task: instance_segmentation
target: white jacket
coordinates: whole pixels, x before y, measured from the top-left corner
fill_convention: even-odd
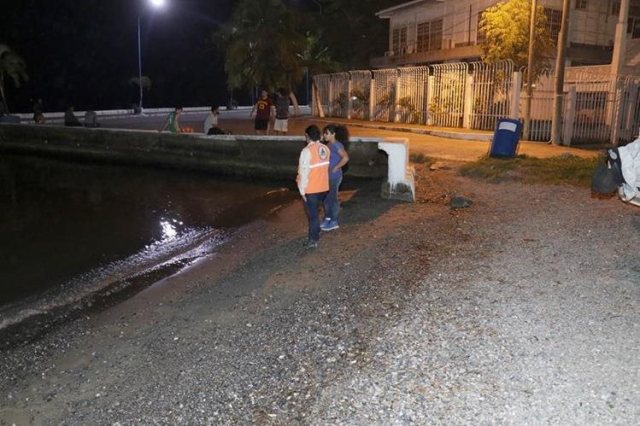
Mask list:
[[[619,189],[619,195],[622,200],[627,202],[635,197],[640,196],[640,138],[622,147],[618,148],[618,150],[620,157],[622,175],[625,181]]]

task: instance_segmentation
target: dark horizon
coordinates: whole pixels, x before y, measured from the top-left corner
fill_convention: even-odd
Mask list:
[[[5,84],[10,112],[31,112],[34,100],[42,98],[46,111],[61,111],[72,105],[78,110],[93,109],[130,108],[138,102],[138,87],[128,81],[138,76],[137,10],[135,2],[124,0],[103,1],[99,0],[49,2],[42,0],[10,4],[0,21],[0,44],[5,43],[25,59],[29,80],[16,89],[11,81]],[[144,106],[149,108],[179,105],[198,106],[217,104],[225,105],[228,98],[222,53],[216,50],[210,36],[231,14],[231,0],[189,0],[178,3],[174,1],[165,11],[153,11],[139,3],[141,15],[142,74],[151,77],[152,87],[144,96]],[[242,97],[244,93],[235,93],[235,98]]]

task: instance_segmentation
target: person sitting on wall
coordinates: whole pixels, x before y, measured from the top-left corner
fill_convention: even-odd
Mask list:
[[[617,190],[619,198],[623,201],[640,207],[640,137],[634,141],[622,147],[608,149],[604,161],[599,164],[592,175],[592,192],[600,195],[612,195]]]
[[[74,112],[74,108],[75,107],[71,106],[65,111],[64,120],[64,124],[65,126],[74,127],[80,127],[83,125],[75,115]]]
[[[211,109],[205,120],[203,128],[205,134],[208,135],[223,134],[224,132],[218,128],[218,124],[219,108],[216,104],[210,108]]]
[[[84,121],[84,126],[90,128],[95,128],[100,127],[100,124],[97,119],[98,117],[95,111],[89,111],[85,112]]]
[[[167,130],[172,133],[183,133],[182,129],[179,123],[179,119],[181,115],[183,110],[182,106],[175,107],[173,112],[169,113],[165,122],[163,126],[160,130],[160,132]]]
[[[35,124],[44,124],[46,120],[43,112],[44,110],[43,102],[41,98],[38,98],[34,104],[33,107],[34,114],[33,119]]]

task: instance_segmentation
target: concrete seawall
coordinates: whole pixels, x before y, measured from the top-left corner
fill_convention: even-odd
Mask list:
[[[47,126],[2,124],[0,128],[0,152],[78,159],[116,163],[149,165],[194,170],[209,171],[216,174],[283,179],[293,179],[297,171],[298,156],[305,143],[303,137],[226,135],[214,136],[161,133],[153,131],[74,128],[58,126]],[[362,178],[385,178],[387,174],[387,155],[378,149],[379,138],[354,138],[349,147],[350,160],[347,176]]]

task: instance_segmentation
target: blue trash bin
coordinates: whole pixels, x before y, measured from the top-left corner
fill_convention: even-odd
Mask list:
[[[518,119],[498,119],[496,126],[489,154],[492,157],[496,157],[511,158],[516,156],[521,135],[522,124]]]

